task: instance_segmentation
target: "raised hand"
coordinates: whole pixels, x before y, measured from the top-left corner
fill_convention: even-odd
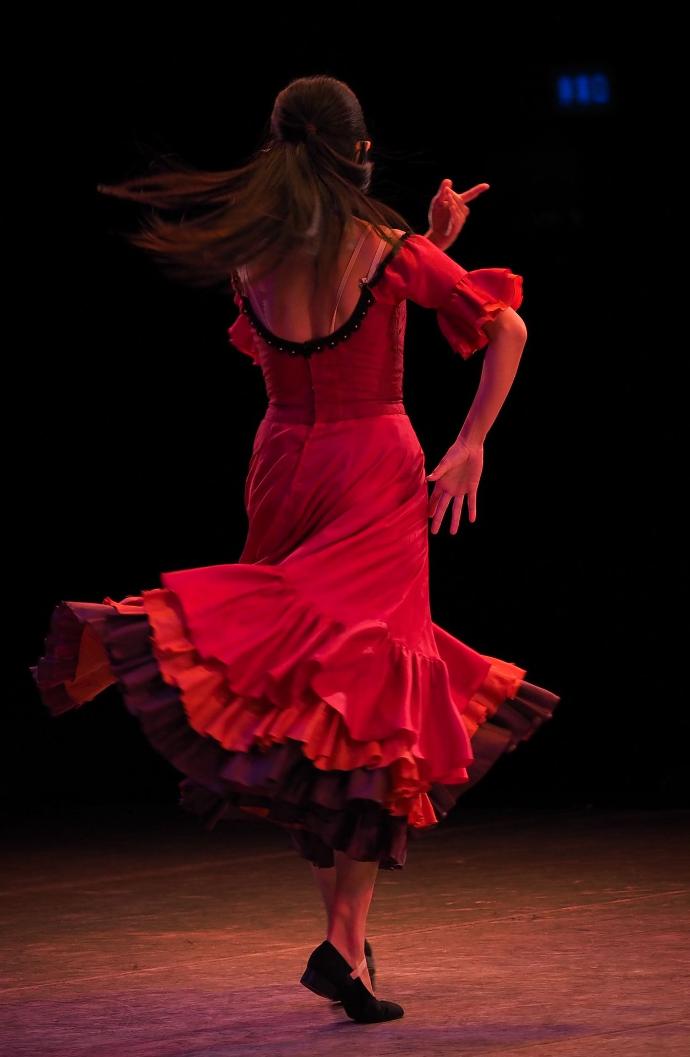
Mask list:
[[[490,188],[489,183],[480,183],[461,193],[454,192],[451,179],[442,180],[437,194],[432,198],[428,212],[429,231],[425,234],[427,238],[444,251],[455,241],[466,221],[470,211],[468,203]]]
[[[453,505],[450,528],[450,534],[457,534],[464,499],[466,495],[470,522],[475,522],[476,515],[477,490],[483,467],[483,444],[475,442],[471,443],[459,436],[426,479],[434,482],[434,489],[429,499],[428,516],[433,518],[431,529],[433,534],[437,534],[445,513],[452,499]]]

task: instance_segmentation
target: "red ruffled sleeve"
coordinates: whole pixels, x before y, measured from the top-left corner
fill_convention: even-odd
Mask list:
[[[232,275],[230,281],[233,292],[233,300],[240,311],[238,316],[231,326],[227,328],[228,341],[241,352],[251,357],[255,365],[259,366],[258,353],[254,339],[254,331],[250,324],[247,314],[242,311],[243,305],[239,290]]]
[[[408,299],[424,307],[435,309],[439,329],[454,351],[467,358],[487,344],[490,338],[483,331],[484,324],[492,320],[507,307],[517,309],[523,301],[523,278],[506,268],[484,268],[468,271],[425,237],[414,232],[405,239],[395,254],[386,264],[379,279],[371,288],[376,300],[393,304]]]

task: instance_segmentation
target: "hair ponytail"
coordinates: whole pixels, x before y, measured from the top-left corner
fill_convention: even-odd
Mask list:
[[[277,95],[271,116],[269,136],[243,166],[221,171],[200,170],[178,159],[157,154],[158,170],[111,185],[98,184],[98,192],[149,207],[138,232],[123,234],[125,240],[151,254],[170,278],[195,286],[227,286],[231,273],[240,265],[251,263],[255,275],[262,276],[297,248],[313,253],[319,277],[329,275],[338,257],[344,228],[352,215],[369,221],[391,245],[398,241],[380,227],[412,228],[401,214],[369,194],[373,165],[363,144],[355,152],[355,142],[369,140],[359,100],[346,84],[328,76],[317,75],[294,80]],[[180,216],[164,217],[160,212],[181,212]]]

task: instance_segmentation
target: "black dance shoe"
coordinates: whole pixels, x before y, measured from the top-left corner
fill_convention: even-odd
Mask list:
[[[365,937],[364,944],[364,948],[367,966],[372,986],[375,990],[375,985],[376,969],[371,946],[368,940]]]
[[[372,986],[375,989],[376,968],[372,949],[368,939],[365,938],[364,943],[364,948],[367,966]],[[339,998],[332,1001],[334,1005],[340,1005],[342,1004]]]
[[[312,952],[300,981],[304,986],[323,997],[339,1000],[348,1016],[357,1023],[375,1023],[399,1018],[404,1015],[403,1007],[392,1001],[378,1000],[361,981],[360,976],[367,964],[367,956],[363,958],[357,967],[353,969],[330,941],[325,940]]]

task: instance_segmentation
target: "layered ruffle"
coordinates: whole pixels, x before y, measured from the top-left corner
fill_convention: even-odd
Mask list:
[[[189,723],[199,734],[213,738],[223,749],[245,752],[254,747],[264,750],[290,739],[300,743],[303,754],[321,771],[349,771],[364,767],[386,769],[389,781],[383,805],[391,814],[405,816],[411,826],[425,826],[436,821],[426,790],[432,782],[461,783],[468,780],[467,765],[474,757],[460,707],[481,683],[490,664],[479,659],[479,665],[470,665],[460,644],[452,661],[461,667],[460,698],[453,696],[448,667],[440,656],[428,656],[391,637],[386,622],[374,619],[346,625],[323,613],[296,588],[281,568],[264,564],[238,563],[164,573],[160,579],[165,586],[119,602],[105,599],[124,615],[144,609],[152,628],[154,652],[164,680],[179,690]],[[510,667],[510,690],[525,670]]]
[[[490,323],[507,307],[518,308],[523,298],[522,277],[504,268],[486,268],[472,270],[458,279],[444,303],[436,311],[437,325],[453,350],[466,359],[489,342],[489,338],[483,328],[486,323]]]
[[[550,691],[525,680],[521,680],[512,699],[503,699],[496,709],[495,703],[505,688],[504,662],[497,660],[491,668],[482,689],[471,699],[472,710],[477,718],[484,717],[471,740],[475,758],[468,768],[469,776],[466,782],[457,785],[431,784],[428,795],[438,821],[424,827],[397,827],[398,819],[391,817],[391,823],[395,825],[389,850],[380,861],[381,868],[400,869],[406,860],[408,838],[417,839],[432,831],[452,810],[461,796],[471,788],[484,776],[503,754],[513,751],[521,741],[527,741],[552,714],[560,699]],[[289,834],[294,848],[303,857],[317,866],[326,868],[334,865],[333,843],[330,831],[312,823],[306,828],[290,827]],[[352,846],[358,853],[351,856],[367,861],[377,857],[368,853],[378,838],[376,828],[365,823],[357,835],[360,846]],[[187,781],[186,797],[197,811],[203,801],[207,810],[212,810],[213,798]],[[214,806],[222,815],[223,805],[216,799]]]
[[[386,266],[374,291],[375,299],[381,303],[396,304],[403,300],[410,300],[424,307],[435,310],[439,329],[454,351],[466,359],[489,342],[489,338],[482,328],[506,308],[518,309],[523,299],[523,277],[504,267],[466,269],[424,236],[413,234],[405,240],[399,251]]]
[[[102,604],[63,601],[53,611],[44,655],[31,671],[47,707],[54,715],[85,703],[114,681],[119,683],[128,710],[137,717],[150,743],[186,777],[180,785],[181,807],[202,817],[208,829],[220,820],[254,813],[302,834],[329,851],[340,848],[354,859],[377,859],[385,869],[403,866],[408,833],[435,826],[457,799],[503,753],[531,734],[554,709],[558,696],[524,681],[524,669],[488,656],[478,686],[450,688],[453,678],[467,677],[459,641],[434,624],[439,657],[426,657],[389,638],[381,621],[346,627],[318,613],[283,582],[254,596],[270,604],[280,589],[282,609],[253,623],[239,588],[244,573],[246,590],[252,590],[251,572],[272,575],[266,566],[226,566],[235,576],[235,594],[229,596],[225,580],[223,601],[238,606],[232,614],[217,597],[200,591],[194,605],[199,569],[163,575],[162,581],[177,584],[116,601],[107,597]],[[419,715],[406,726],[390,712],[358,711],[368,689],[374,702],[379,692],[428,710],[425,723]],[[446,753],[429,758],[421,752],[415,723],[438,735]],[[347,702],[356,694],[357,713],[348,713]]]

